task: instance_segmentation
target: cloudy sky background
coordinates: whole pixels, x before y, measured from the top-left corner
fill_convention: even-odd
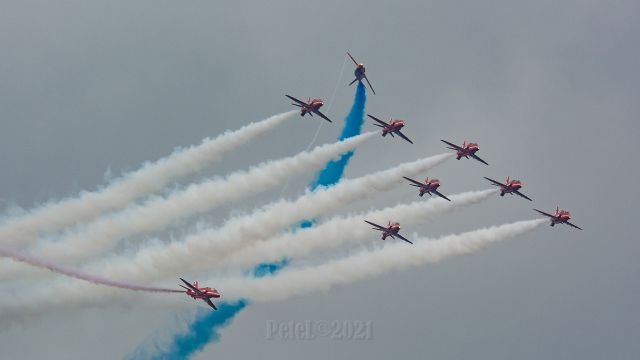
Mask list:
[[[548,227],[475,254],[277,303],[251,305],[222,334],[221,342],[208,346],[197,358],[245,359],[249,357],[361,358],[384,359],[394,356],[442,359],[636,358],[639,351],[637,305],[640,301],[637,227],[637,145],[640,84],[638,36],[640,32],[640,4],[636,1],[466,1],[349,2],[329,1],[311,3],[292,1],[214,3],[205,1],[0,2],[0,169],[0,198],[4,207],[28,208],[53,198],[63,198],[105,183],[105,174],[118,174],[170,153],[174,147],[199,143],[202,139],[290,109],[284,95],[330,98],[337,81],[341,82],[327,115],[339,121],[347,114],[355,89],[347,87],[353,68],[348,62],[339,80],[347,49],[364,64],[378,95],[368,94],[367,113],[407,120],[406,132],[416,144],[378,138],[359,148],[345,174],[351,178],[445,150],[438,139],[477,141],[489,168],[473,161],[451,161],[431,172],[443,182],[442,193],[449,194],[488,187],[482,176],[502,179],[508,175],[522,179],[533,204],[511,197],[497,198],[406,231],[430,237],[534,217],[531,206],[550,210],[557,205],[571,211],[583,232]],[[0,343],[4,358],[120,358],[163,329],[170,329],[192,301],[178,298],[176,309],[147,305],[144,293],[130,306],[54,311],[43,317],[0,326]],[[307,147],[320,121],[299,118],[243,148],[192,181],[295,153]],[[266,340],[266,321],[308,320],[360,319],[374,322],[374,340],[358,342],[320,340],[303,342]],[[281,196],[279,189],[212,213],[203,219],[216,225],[236,210],[248,210]],[[406,186],[367,202],[345,208],[343,212],[414,200],[416,191]],[[301,193],[313,174],[293,180],[283,195],[292,197]],[[336,139],[343,121],[321,128],[318,143]],[[38,286],[17,280],[15,286]]]

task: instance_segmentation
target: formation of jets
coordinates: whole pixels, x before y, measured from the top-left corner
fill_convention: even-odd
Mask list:
[[[401,131],[407,123],[403,120],[393,119],[386,122],[372,115],[366,115],[374,121],[373,125],[381,128],[382,137],[389,135],[393,137],[397,136],[412,144],[414,143]],[[180,279],[187,286],[179,285],[186,290],[185,294],[195,299],[201,299],[214,309],[217,309],[211,299],[220,297],[220,293],[215,289],[207,287],[198,287],[197,281],[192,284],[181,278]],[[293,102],[292,104],[300,109],[300,115],[303,117],[308,114],[312,117],[313,113],[326,121],[333,122],[319,110],[324,104],[322,100],[317,98],[309,98],[306,102],[289,95],[284,95]],[[461,146],[445,140],[441,140],[449,149],[456,151],[456,159],[459,160],[463,157],[467,159],[471,158],[486,165],[490,165],[476,154],[480,150],[477,143],[464,141]],[[422,182],[403,176],[411,185],[419,189],[418,195],[422,197],[426,194],[439,196],[445,200],[452,201],[437,190],[441,184],[439,180],[427,178]],[[485,177],[491,184],[500,188],[500,196],[507,194],[515,194],[529,201],[533,200],[521,192],[522,182],[508,177],[504,183]],[[389,221],[387,226],[383,226],[364,219],[367,224],[371,225],[373,230],[382,232],[381,240],[385,240],[389,237],[393,239],[398,238],[410,244],[414,244],[399,233],[401,223]],[[564,224],[577,229],[583,230],[569,221],[571,217],[570,213],[557,207],[554,214],[547,213],[537,209],[533,210],[551,219],[549,225]],[[364,64],[357,62],[351,54],[346,53],[356,66],[354,73],[355,79],[349,83],[349,87],[358,81],[366,81],[373,94],[376,94],[366,74]]]

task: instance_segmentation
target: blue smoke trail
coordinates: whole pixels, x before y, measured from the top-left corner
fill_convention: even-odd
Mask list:
[[[130,359],[186,359],[200,351],[211,341],[218,341],[220,337],[219,330],[230,324],[235,316],[248,305],[248,301],[243,299],[235,303],[219,303],[219,311],[210,311],[209,309],[199,310],[193,323],[189,325],[189,330],[185,333],[174,335],[168,350],[161,354],[159,349],[155,349],[156,354],[149,354],[139,349]],[[364,121],[364,112],[366,100],[365,86],[358,81],[353,106],[345,119],[345,123],[340,136],[337,140],[343,140],[347,138],[359,135]],[[337,160],[328,162],[324,169],[318,173],[315,180],[309,185],[309,189],[313,191],[320,186],[332,186],[340,180],[348,163],[355,151],[351,151],[344,154]],[[289,261],[285,259],[280,262],[260,264],[253,269],[253,275],[257,277],[272,275],[287,265]],[[315,223],[311,220],[306,220],[300,223],[301,228],[311,227]]]
[[[362,82],[358,82],[355,96],[353,104],[349,113],[345,119],[345,124],[338,140],[343,140],[347,138],[359,135],[364,121],[364,113],[366,101],[366,94],[365,87]],[[342,177],[350,159],[354,155],[354,150],[341,155],[340,159],[328,162],[323,170],[318,173],[315,180],[308,186],[311,191],[316,189],[320,186],[331,186],[337,183]],[[311,219],[300,222],[300,228],[305,228],[312,227],[314,223]]]
[[[186,359],[200,351],[210,342],[220,340],[220,335],[219,330],[224,327],[230,324],[235,316],[250,303],[246,300],[242,299],[233,303],[221,302],[218,306],[218,311],[213,311],[207,307],[198,308],[194,320],[188,327],[186,332],[173,335],[169,343],[161,346],[156,343],[153,349],[149,349],[143,346],[140,347],[131,355],[127,357],[132,360],[145,359],[160,359],[169,360]],[[276,263],[260,264],[255,267],[252,272],[253,276],[258,277],[262,277],[275,274],[290,262],[286,259]]]
[[[366,96],[365,87],[362,82],[358,82],[354,102],[350,111],[346,118],[344,127],[338,140],[343,140],[347,138],[359,135],[364,121],[364,112],[366,100]],[[310,184],[310,190],[314,190],[320,186],[332,186],[340,180],[349,161],[355,152],[353,150],[342,155],[340,159],[327,163],[326,167],[318,173],[315,181]]]

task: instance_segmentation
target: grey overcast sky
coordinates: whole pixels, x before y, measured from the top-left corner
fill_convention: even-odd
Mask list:
[[[444,150],[438,139],[478,141],[489,168],[470,161],[450,161],[431,173],[442,180],[445,194],[488,187],[481,176],[521,178],[536,207],[550,210],[558,205],[571,211],[583,231],[545,227],[525,236],[489,247],[483,252],[279,302],[250,306],[222,331],[222,341],[208,346],[196,359],[298,358],[375,359],[402,358],[457,359],[637,359],[640,352],[639,277],[637,136],[640,105],[640,1],[497,1],[232,1],[1,1],[0,11],[0,195],[4,208],[27,208],[104,184],[107,172],[113,176],[170,153],[174,147],[199,143],[201,139],[289,109],[284,93],[329,99],[338,80],[347,50],[364,63],[378,95],[368,95],[367,113],[406,119],[414,145],[378,138],[359,148],[345,176],[354,177]],[[175,325],[176,313],[147,305],[143,294],[131,307],[114,306],[50,312],[47,316],[0,326],[0,358],[120,359],[141,344]],[[265,160],[296,153],[307,146],[317,127],[318,119],[297,119],[232,154],[201,176],[218,175]],[[321,340],[296,342],[265,339],[266,322],[304,320],[360,319],[373,321],[374,339],[358,342]],[[496,198],[411,230],[421,235],[434,236],[534,217],[530,203],[514,198]],[[346,116],[355,90],[346,86],[354,70],[348,62],[327,115],[339,120]],[[364,209],[413,200],[415,192],[405,187],[348,208]],[[280,196],[278,189],[214,213],[223,218],[236,209],[248,210]],[[318,142],[328,142],[337,137],[343,121],[322,127]],[[294,180],[284,195],[296,197],[313,174]],[[28,287],[40,284],[17,280],[12,285]]]

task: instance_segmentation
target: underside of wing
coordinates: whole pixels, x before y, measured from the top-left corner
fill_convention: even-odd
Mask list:
[[[503,184],[499,182],[494,180],[487,177],[483,177],[487,180],[490,181],[494,185],[502,187],[503,185]]]
[[[386,230],[386,227],[381,226],[372,222],[365,220],[363,220],[367,223],[375,227],[379,230]]]
[[[414,143],[399,130],[396,130],[395,133],[402,138],[408,142],[412,144]]]
[[[459,146],[444,140],[440,140],[443,142],[448,145],[454,150],[461,150],[463,149]]]
[[[541,211],[537,209],[532,209],[536,211],[542,215],[546,216],[550,218],[555,218],[555,216],[545,212]]]
[[[356,66],[359,64],[357,62],[349,52],[347,52],[348,55]]]
[[[432,192],[444,199],[448,201],[452,201],[450,199],[436,190],[433,190]]]
[[[512,191],[516,194],[530,201],[532,201],[532,199],[518,191],[517,189],[516,191]]]
[[[185,280],[181,278],[180,278],[189,288],[195,292],[200,295],[206,295],[201,291]]]
[[[293,101],[303,106],[305,106],[308,104],[296,98],[289,95],[284,95]]]
[[[382,127],[387,127],[388,125],[387,123],[369,114],[366,115],[378,123],[382,125]]]
[[[211,300],[210,298],[203,298],[203,302],[204,301],[211,307],[215,310],[217,310],[217,308]]]
[[[583,229],[567,221],[567,222],[564,223],[566,224],[577,229],[582,230],[583,230]]]
[[[364,75],[364,77],[371,90],[374,95],[376,94],[375,91],[372,86],[366,75]]]
[[[490,165],[488,163],[476,155],[474,154],[470,156],[474,157],[473,158],[482,163],[486,165]]]
[[[401,235],[397,233],[392,236],[396,236],[401,239],[411,244],[413,244],[413,242],[412,242]]]
[[[422,183],[410,178],[403,176],[403,178],[413,183],[412,185],[415,185],[421,187],[425,185],[423,184]]]
[[[316,111],[312,111],[316,114],[327,121],[331,123],[332,121],[322,113],[318,110],[314,110]]]

